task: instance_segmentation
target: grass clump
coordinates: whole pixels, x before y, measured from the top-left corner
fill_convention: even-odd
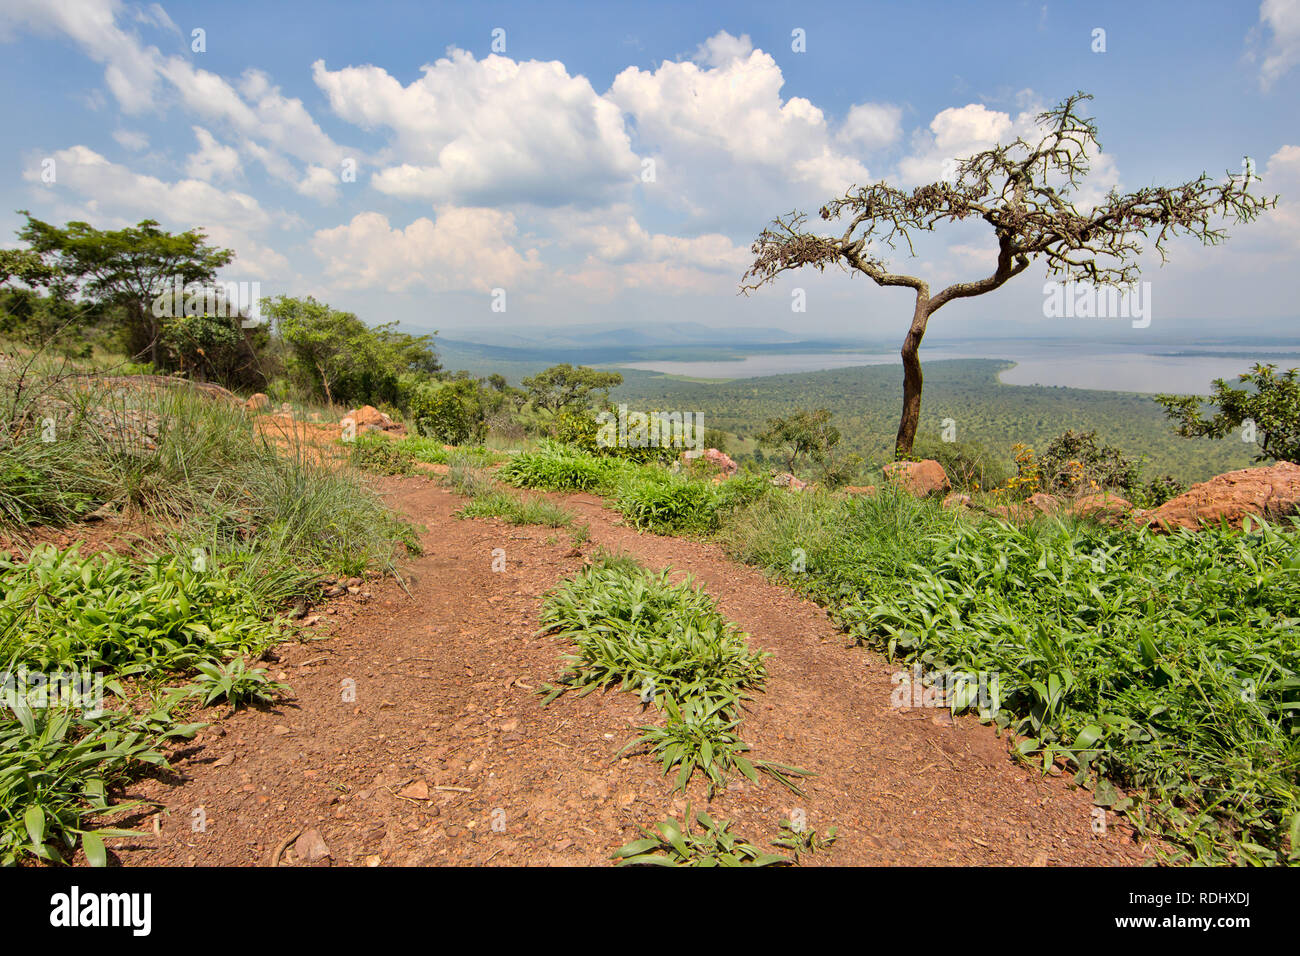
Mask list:
[[[370,472],[391,476],[405,476],[414,473],[414,465],[417,459],[403,443],[387,437],[380,433],[369,432],[357,436],[348,443],[349,459],[354,466]]]
[[[708,814],[702,811],[695,813],[692,822],[692,811],[688,804],[684,822],[671,817],[657,823],[653,830],[639,826],[644,837],[623,846],[613,856],[620,866],[641,865],[664,866],[721,867],[790,865],[792,861],[786,857],[764,852],[749,842],[741,840],[730,832],[731,820],[716,821]]]
[[[449,449],[439,440],[422,436],[411,435],[396,443],[399,449],[417,462],[436,464],[450,464],[455,459],[463,460],[476,467],[484,467],[499,464],[509,459],[509,455],[481,446],[458,447]]]
[[[603,494],[613,492],[623,476],[638,473],[638,466],[618,458],[596,457],[555,442],[543,442],[540,451],[516,455],[500,469],[499,475],[502,480],[517,487],[551,491],[590,491]]]
[[[545,499],[531,498],[496,490],[480,495],[456,513],[458,517],[499,517],[513,525],[537,525],[554,528],[569,527],[575,522],[573,513]]]
[[[743,701],[765,681],[764,653],[750,651],[742,633],[719,614],[712,599],[689,580],[673,585],[667,572],[652,573],[625,556],[601,555],[598,560],[546,596],[540,620],[548,632],[575,645],[557,686],[543,688],[545,705],[571,689],[583,695],[618,684],[622,689],[639,692],[643,702],[656,704],[665,713],[665,725],[642,727],[643,735],[635,744],[644,744],[662,761],[665,774],[677,769],[675,788],[683,791],[696,771],[703,773],[710,794],[726,783],[728,772],[740,772],[756,783],[761,770],[798,793],[790,778],[807,772],[770,761],[751,761],[743,755],[750,749],[737,735]]]

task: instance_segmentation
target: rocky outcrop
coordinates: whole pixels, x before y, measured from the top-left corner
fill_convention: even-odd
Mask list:
[[[1300,466],[1285,461],[1271,466],[1242,469],[1226,473],[1192,486],[1189,490],[1136,519],[1141,524],[1164,530],[1180,527],[1196,530],[1204,524],[1217,526],[1221,521],[1240,529],[1244,516],[1251,515],[1275,519],[1300,512]]]
[[[938,461],[928,459],[917,462],[903,461],[895,462],[885,465],[883,470],[887,479],[897,482],[904,490],[918,497],[926,497],[936,494],[945,494],[951,490],[951,484],[945,471]]]
[[[1049,515],[1058,512],[1062,507],[1062,499],[1047,493],[1039,492],[1030,495],[1026,501],[1027,506],[1039,513]]]
[[[1075,500],[1071,506],[1071,511],[1076,514],[1107,522],[1114,522],[1133,511],[1133,504],[1119,495],[1109,492],[1086,495]]]
[[[738,464],[726,454],[714,448],[709,448],[697,453],[689,452],[683,452],[681,458],[683,466],[688,466],[693,463],[702,462],[708,469],[725,477],[730,477],[738,471]]]
[[[774,476],[770,481],[774,485],[785,487],[792,491],[801,492],[809,487],[808,483],[801,480],[792,474],[788,473],[785,473]]]
[[[381,432],[395,437],[404,436],[407,432],[405,425],[393,421],[388,415],[369,405],[365,405],[347,413],[343,420],[352,420],[357,434],[361,434],[369,432]]]

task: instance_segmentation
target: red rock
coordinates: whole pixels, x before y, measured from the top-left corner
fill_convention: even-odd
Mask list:
[[[306,830],[299,836],[294,845],[294,852],[299,860],[314,864],[320,861],[329,859],[332,855],[331,851],[319,832],[315,828]]]
[[[1061,509],[1062,505],[1062,500],[1053,495],[1039,492],[1029,496],[1027,503],[1030,507],[1043,514],[1052,514]]]
[[[945,509],[950,509],[956,507],[970,507],[973,500],[970,495],[962,493],[951,493],[944,498],[941,506]]]
[[[1077,514],[1102,519],[1119,517],[1132,511],[1133,507],[1132,503],[1120,496],[1110,492],[1086,495],[1073,502],[1071,510]]]
[[[245,403],[245,408],[251,411],[260,411],[270,406],[269,397],[263,393],[254,393]]]
[[[405,425],[393,421],[388,415],[369,405],[365,405],[346,414],[345,420],[352,419],[357,434],[369,432],[380,432],[392,435],[405,435],[407,431]]]
[[[709,448],[699,452],[682,452],[681,459],[683,466],[687,466],[696,461],[703,461],[711,470],[715,470],[728,477],[734,475],[738,469],[737,463],[726,454],[714,448]]]
[[[430,792],[427,783],[422,779],[417,779],[398,792],[398,796],[410,799],[419,800],[428,800]]]
[[[945,493],[951,490],[951,484],[942,465],[937,461],[928,459],[917,462],[899,461],[885,465],[883,470],[887,478],[897,482],[908,492],[918,497],[926,497],[933,494]]]
[[[1297,513],[1300,509],[1300,466],[1286,461],[1271,466],[1242,469],[1226,473],[1194,485],[1187,491],[1137,519],[1140,524],[1167,530],[1174,527],[1183,527],[1196,530],[1203,524],[1218,525],[1222,520],[1239,529],[1246,514],[1274,519]]]
[[[877,489],[875,485],[867,485],[865,486],[845,486],[842,490],[849,495],[867,495],[869,496],[877,494]]]

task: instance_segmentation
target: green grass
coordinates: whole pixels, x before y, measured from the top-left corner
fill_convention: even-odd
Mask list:
[[[562,507],[544,499],[524,497],[501,491],[491,491],[476,498],[456,513],[458,517],[499,517],[514,525],[539,525],[553,528],[570,527],[574,521],[573,513]]]
[[[757,783],[761,771],[799,794],[793,779],[807,772],[775,761],[751,760],[745,755],[751,748],[737,736],[743,702],[765,681],[764,653],[749,650],[743,634],[721,616],[711,598],[689,580],[673,585],[667,572],[651,573],[627,557],[605,555],[546,596],[540,622],[555,638],[572,642],[575,647],[556,686],[543,688],[545,705],[571,689],[583,695],[615,685],[640,693],[643,703],[657,705],[665,715],[664,725],[641,726],[643,734],[633,745],[644,745],[662,764],[665,775],[677,770],[674,789],[684,791],[696,772],[704,776],[709,795],[727,783],[728,774],[738,772]]]
[[[1046,770],[1064,765],[1093,790],[1096,803],[1126,812],[1139,827],[1161,833],[1177,846],[1176,860],[1271,864],[1297,858],[1300,808],[1300,571],[1295,527],[1244,534],[1220,529],[1166,536],[1107,528],[1084,521],[1045,519],[1023,526],[962,518],[899,494],[838,502],[817,496],[795,497],[738,515],[723,535],[732,555],[768,569],[819,598],[854,637],[903,663],[918,663],[928,675],[996,675],[999,699],[985,716],[1016,735],[1016,755]],[[952,701],[954,710],[977,709],[971,693]],[[806,552],[805,571],[795,571],[791,554]],[[1115,785],[1133,790],[1133,800],[1120,800]]]
[[[470,446],[447,449],[441,441],[423,436],[411,435],[395,443],[398,449],[411,457],[414,461],[437,464],[449,464],[456,459],[464,460],[478,467],[486,467],[508,461],[510,456],[482,446]]]
[[[116,789],[149,764],[166,765],[161,743],[192,735],[200,725],[180,722],[196,706],[266,702],[286,691],[253,662],[287,634],[279,610],[318,597],[324,574],[355,575],[373,567],[395,573],[398,551],[419,549],[412,529],[392,515],[356,471],[323,465],[311,449],[278,450],[257,434],[242,409],[178,387],[161,390],[90,389],[55,380],[33,384],[0,378],[0,531],[24,546],[36,524],[70,527],[92,510],[118,514],[161,536],[133,544],[138,557],[84,556],[76,550],[37,546],[23,558],[0,554],[0,667],[15,674],[94,673],[104,681],[104,710],[97,713],[70,701],[50,703],[17,691],[0,715],[0,864],[34,858],[59,863],[80,846],[93,865],[107,861],[103,839],[116,831],[90,829],[86,820],[129,809],[112,801]]]
[[[548,443],[539,452],[516,455],[499,473],[500,479],[518,487],[557,491],[588,491],[609,496],[612,503],[636,529],[666,534],[706,535],[717,530],[727,515],[739,507],[769,495],[773,490],[765,477],[755,474],[741,475],[717,485],[707,478],[675,473],[658,464],[635,464],[622,459],[592,456],[563,445]]]

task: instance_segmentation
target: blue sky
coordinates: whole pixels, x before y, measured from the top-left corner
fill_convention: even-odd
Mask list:
[[[735,294],[753,236],[774,215],[797,207],[811,211],[852,184],[883,179],[909,186],[938,179],[943,163],[1031,129],[1034,114],[1079,88],[1091,93],[1104,151],[1094,162],[1095,193],[1236,170],[1248,154],[1280,207],[1215,250],[1176,243],[1168,266],[1146,257],[1154,321],[1144,330],[1043,318],[1043,272],[1037,268],[990,296],[953,304],[932,320],[929,342],[957,336],[1108,334],[1170,337],[1295,332],[1300,306],[1300,0],[1215,3],[721,3],[131,3],[106,0],[0,0],[0,76],[7,92],[0,132],[0,241],[10,242],[22,207],[45,219],[116,227],[150,216],[177,230],[197,226],[238,254],[225,278],[259,282],[264,294],[312,294],[376,322],[399,319],[414,330],[665,320],[783,327],[810,334],[901,335],[911,308],[906,293],[831,274],[795,275],[748,299]],[[975,225],[934,235],[890,264],[941,285],[991,272],[993,240]],[[807,292],[807,313],[791,313],[791,290]],[[496,289],[506,291],[506,313],[490,310]],[[50,159],[55,182],[41,181]]]

